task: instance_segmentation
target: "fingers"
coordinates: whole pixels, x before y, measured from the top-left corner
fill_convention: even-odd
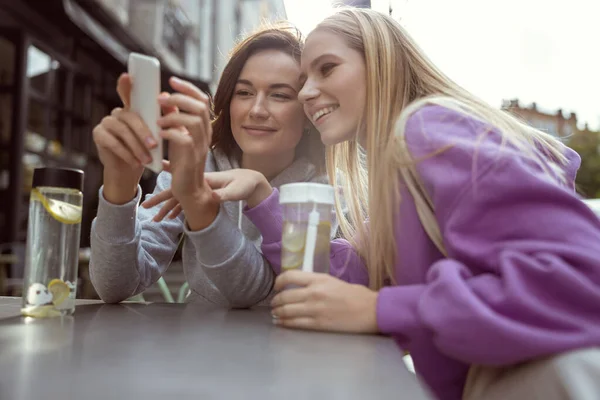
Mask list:
[[[184,131],[178,128],[169,128],[171,129],[162,130],[159,135],[164,139],[169,141],[177,145],[185,146],[188,145],[194,145],[193,140],[190,135],[189,135]]]
[[[183,126],[187,128],[191,132],[195,131],[198,132],[204,132],[204,126],[203,119],[195,115],[190,114],[178,113],[172,113],[167,115],[160,118],[157,122],[158,126],[164,129],[175,128]],[[200,136],[197,138],[202,139]]]
[[[106,127],[101,124],[94,128],[93,135],[94,140],[97,146],[106,149],[118,157],[124,162],[134,167],[141,167],[141,164],[131,151],[118,139],[111,133],[107,131]]]
[[[281,319],[290,319],[304,317],[314,317],[315,313],[310,303],[303,302],[301,303],[296,303],[288,304],[281,306],[272,309],[271,313],[273,317]]]
[[[159,103],[164,107],[176,108],[180,111],[187,113],[204,116],[204,112],[208,117],[208,103],[194,98],[188,95],[179,93],[175,93],[173,94],[161,94],[158,99]]]
[[[205,172],[204,179],[209,186],[213,189],[217,189],[222,188],[226,186],[233,181],[234,177],[233,170],[227,170],[225,171]]]
[[[309,317],[299,317],[297,318],[285,318],[287,319],[275,318],[273,319],[273,323],[276,325],[288,328],[308,330],[318,330],[320,329],[315,318]]]
[[[206,173],[204,175],[204,180],[212,190],[212,198],[216,201],[220,202],[244,200],[249,196],[247,187],[239,180],[235,183],[236,174],[236,170],[230,170],[226,171],[222,171]]]
[[[194,137],[196,141],[210,143],[212,136],[212,130],[209,111],[208,104],[202,102],[187,95],[177,93],[167,97],[161,95],[158,100],[162,107],[176,107],[180,112],[168,114],[162,117],[156,122],[163,128],[178,126],[185,126]]]
[[[309,292],[306,288],[302,287],[298,288],[284,290],[276,295],[272,300],[270,305],[274,308],[280,307],[286,305],[297,303],[305,302],[310,297]]]
[[[170,173],[171,173],[171,168],[170,161],[166,160],[162,160],[162,165],[164,170]]]
[[[141,205],[145,208],[150,208],[170,199],[173,198],[173,193],[172,195],[171,189],[167,189],[157,194],[152,196],[144,201]]]
[[[121,146],[126,148],[128,152],[132,154],[132,158],[136,160],[140,164],[144,164],[151,161],[150,154],[139,141],[136,136],[126,124],[119,120],[113,117],[106,117],[102,120],[101,124],[109,135],[117,139]],[[116,151],[114,147],[110,150]]]
[[[159,222],[163,220],[167,215],[168,214],[177,207],[179,203],[177,199],[173,198],[171,198],[162,206],[158,213],[157,213],[153,219],[155,222]]]
[[[190,82],[181,79],[176,77],[171,77],[169,80],[170,86],[176,91],[181,93],[186,94],[196,99],[208,102],[208,96],[198,88]]]
[[[166,115],[174,112],[178,112],[179,111],[177,107],[172,105],[162,105],[161,103],[161,107],[162,115]],[[160,99],[163,98],[167,98],[171,95],[170,94],[166,92],[162,92],[159,96],[159,105],[160,103]]]
[[[122,73],[118,79],[117,84],[117,92],[123,104],[124,108],[128,110],[130,107],[130,99],[132,83],[130,76],[126,73]]]
[[[169,216],[170,219],[175,219],[182,211],[182,206],[179,204],[177,204]]]
[[[144,201],[141,205],[145,208],[151,208],[165,202],[159,211],[153,219],[156,222],[160,222],[168,215],[169,219],[174,219],[182,212],[182,208],[177,199],[173,197],[171,189],[167,189],[151,197]]]
[[[287,285],[307,286],[321,278],[320,274],[313,273],[296,270],[290,270],[292,271],[287,271],[278,276],[275,282],[274,287],[274,291],[282,291]]]
[[[135,137],[144,147],[143,149],[146,155],[150,158],[150,153],[147,151],[156,147],[157,143],[152,133],[146,124],[141,119],[138,114],[117,108],[111,112],[111,115],[128,126],[131,132],[133,132]]]
[[[234,187],[225,187],[218,189],[214,189],[211,196],[213,200],[220,202],[234,201],[245,200],[242,192]]]
[[[197,115],[203,119],[204,129],[204,134],[206,135],[209,142],[212,138],[212,134],[210,114],[210,105],[208,95],[203,92],[193,84],[175,77],[172,77],[169,81],[172,88],[178,92],[170,96],[169,99],[164,98],[160,100],[169,105],[177,106],[181,111]]]

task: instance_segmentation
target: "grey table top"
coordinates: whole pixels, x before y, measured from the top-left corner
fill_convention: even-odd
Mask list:
[[[0,297],[0,399],[22,400],[57,399],[63,400],[78,399],[275,399],[430,399],[415,377],[404,367],[400,351],[392,340],[381,336],[347,335],[288,330],[272,326],[269,309],[227,310],[192,304],[147,304],[129,303],[114,305],[92,302],[77,305],[75,317],[36,320],[19,317],[20,299]]]

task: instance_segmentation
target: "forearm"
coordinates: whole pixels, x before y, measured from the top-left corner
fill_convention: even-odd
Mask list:
[[[196,253],[196,261],[202,270],[203,274],[190,274],[198,279],[190,281],[190,287],[203,297],[211,299],[221,297],[209,292],[213,285],[227,301],[230,307],[239,308],[245,308],[255,305],[268,296],[272,288],[274,276],[272,269],[255,245],[246,238],[236,225],[228,216],[224,210],[220,209],[216,218],[207,228],[194,232],[186,228],[186,235],[193,245]],[[204,279],[209,279],[212,285],[207,285]]]
[[[98,293],[105,302],[119,302],[141,292],[158,280],[168,267],[179,242],[179,237],[183,229],[183,218],[167,219],[159,223],[152,220],[160,206],[149,209],[138,208],[141,192],[140,188],[136,189],[137,193],[134,199],[122,205],[110,204],[105,197],[103,186],[99,193],[98,213],[92,227],[91,237],[92,257],[90,263],[90,273],[92,282]],[[160,173],[154,193],[158,193],[170,185],[170,174]]]
[[[97,293],[102,300],[107,303],[117,303],[125,300],[134,295],[139,285],[140,277],[138,272],[137,259],[137,251],[139,243],[139,238],[134,239],[131,243],[117,244],[107,242],[99,237],[94,227],[92,227],[91,238],[91,256],[89,265],[90,273],[90,279]],[[94,226],[97,222],[98,221],[94,221]]]
[[[90,278],[100,298],[107,303],[117,303],[131,296],[138,284],[139,278],[137,261],[140,233],[137,229],[136,212],[139,194],[122,205],[111,204],[105,197],[105,186],[99,192],[99,200],[98,213],[92,224],[91,241]]]

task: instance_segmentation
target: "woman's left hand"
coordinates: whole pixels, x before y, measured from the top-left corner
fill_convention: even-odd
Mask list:
[[[360,333],[378,333],[376,310],[378,293],[360,285],[350,284],[326,274],[295,271],[284,272],[276,280],[274,289],[280,292],[273,299],[271,303],[274,322],[278,325],[291,328],[328,331]],[[288,285],[296,285],[301,287],[285,289]]]

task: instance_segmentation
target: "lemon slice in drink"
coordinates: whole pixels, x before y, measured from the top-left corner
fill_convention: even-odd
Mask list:
[[[66,283],[59,279],[53,279],[48,285],[48,292],[52,293],[53,297],[52,301],[55,306],[62,304],[69,296],[70,292],[70,288]]]
[[[55,309],[53,305],[44,305],[42,306],[38,306],[28,307],[21,310],[21,314],[24,316],[36,318],[41,318],[56,317],[61,315],[61,312]]]
[[[32,194],[35,199],[41,202],[48,213],[56,220],[64,224],[76,224],[81,222],[82,216],[82,207],[78,206],[62,201],[48,198],[41,193],[36,189],[32,189]]]
[[[294,223],[289,223],[284,227],[284,231],[282,237],[282,245],[284,249],[290,252],[295,253],[300,252],[304,249],[306,236],[306,229],[293,224]]]
[[[302,265],[304,256],[304,252],[296,252],[292,253],[283,251],[282,256],[282,269],[286,270],[300,268]]]

